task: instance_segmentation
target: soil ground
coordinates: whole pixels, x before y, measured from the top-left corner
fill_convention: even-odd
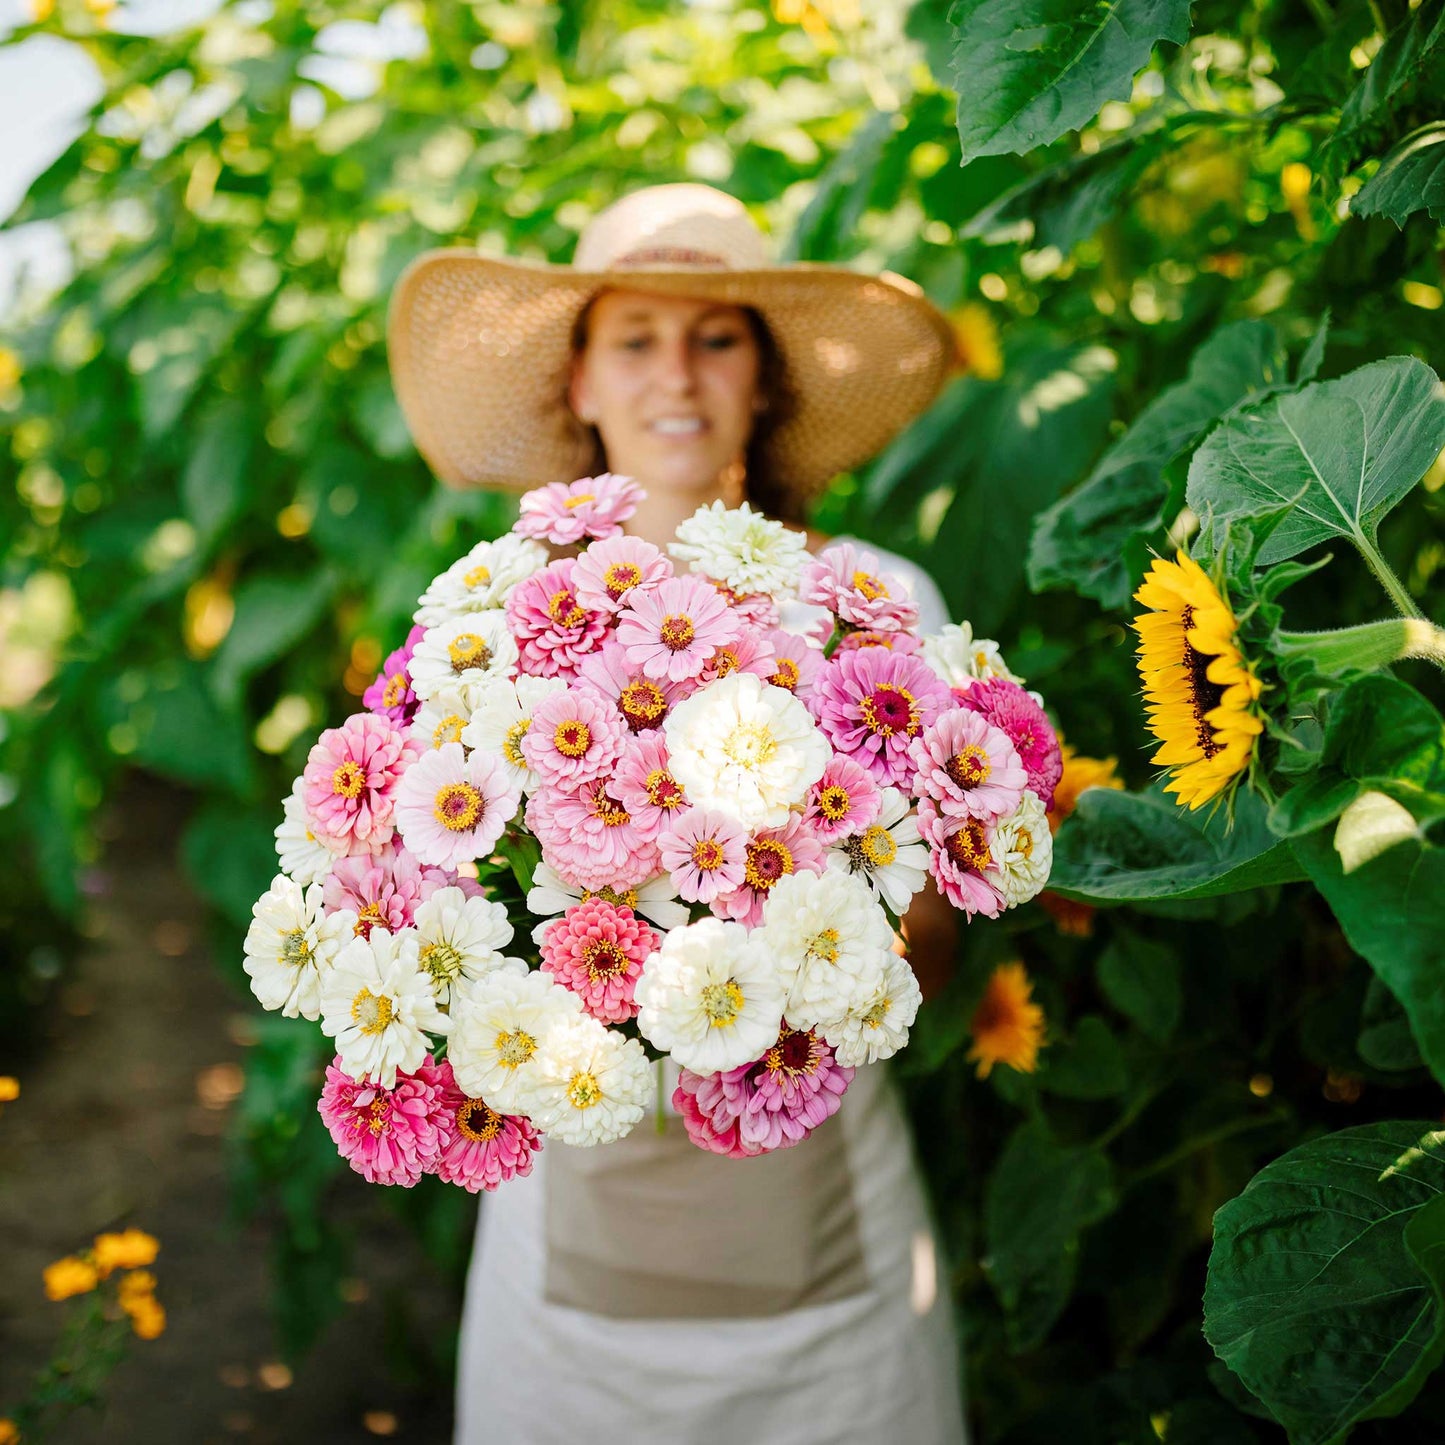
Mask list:
[[[169,1314],[168,1329],[155,1343],[136,1341],[108,1384],[103,1412],[79,1412],[47,1439],[58,1445],[345,1445],[382,1438],[439,1445],[451,1437],[450,1384],[403,1383],[388,1377],[383,1297],[401,1288],[415,1327],[442,1341],[456,1328],[457,1300],[406,1229],[362,1181],[347,1176],[333,1196],[336,1218],[359,1235],[356,1275],[344,1285],[345,1307],[309,1355],[289,1370],[279,1359],[270,1314],[270,1237],[265,1223],[231,1223],[224,1136],[256,1005],[231,985],[206,948],[206,905],[189,889],[173,855],[186,800],[145,781],[129,789],[110,816],[111,844],[91,879],[85,947],[47,1018],[48,1041],[20,1072],[21,1098],[0,1108],[0,1409],[21,1397],[52,1351],[66,1307],[46,1301],[40,1281],[44,1265],[87,1244],[98,1230],[133,1224],[159,1237],[158,1294]]]

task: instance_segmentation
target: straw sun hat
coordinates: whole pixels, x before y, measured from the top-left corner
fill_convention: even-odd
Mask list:
[[[388,353],[397,396],[419,449],[443,481],[454,486],[492,485],[524,488],[577,477],[592,460],[592,437],[564,404],[575,324],[587,301],[608,287],[708,299],[753,307],[764,319],[781,355],[790,405],[766,439],[767,462],[780,483],[805,495],[820,489],[831,476],[870,457],[933,401],[953,362],[956,349],[949,324],[912,282],[890,275],[871,277],[837,266],[771,264],[763,237],[739,201],[711,187],[683,182],[635,190],[594,217],[581,234],[571,267],[489,258],[463,247],[434,250],[416,258],[396,284],[388,319]]]

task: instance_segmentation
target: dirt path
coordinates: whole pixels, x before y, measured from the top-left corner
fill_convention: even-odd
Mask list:
[[[348,1177],[334,1195],[335,1216],[358,1234],[356,1277],[346,1283],[347,1307],[293,1374],[279,1363],[269,1315],[269,1236],[264,1226],[230,1226],[223,1137],[229,1108],[239,1085],[246,1019],[255,1017],[254,1001],[233,992],[205,948],[205,907],[186,886],[172,855],[186,806],[180,797],[147,783],[129,790],[111,817],[114,839],[97,874],[88,945],[47,1024],[52,1037],[21,1076],[22,1097],[0,1112],[0,1409],[21,1395],[54,1343],[64,1309],[45,1300],[40,1275],[45,1264],[86,1244],[95,1232],[124,1222],[156,1234],[163,1248],[155,1269],[170,1327],[154,1344],[137,1343],[111,1380],[105,1412],[80,1414],[52,1437],[56,1445],[317,1445],[388,1438],[437,1445],[450,1438],[450,1388],[388,1380],[382,1298],[389,1289],[405,1288],[408,1307],[431,1339],[455,1329],[456,1307],[448,1289],[374,1189]]]

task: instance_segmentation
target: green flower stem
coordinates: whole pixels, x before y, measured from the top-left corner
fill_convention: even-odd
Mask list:
[[[1404,585],[1385,560],[1372,540],[1356,532],[1354,541],[1364,560],[1402,615],[1406,617],[1423,618],[1423,613]]]
[[[1293,633],[1281,631],[1275,635],[1275,653],[1280,658],[1307,656],[1324,670],[1331,671],[1347,667],[1368,670],[1381,668],[1406,658],[1424,658],[1445,669],[1445,631],[1423,618],[1402,617],[1330,631]]]

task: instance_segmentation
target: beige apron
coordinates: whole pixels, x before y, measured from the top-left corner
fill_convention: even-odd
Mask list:
[[[660,1134],[654,1120],[646,1120],[622,1140],[589,1149],[548,1141],[545,1177],[546,1301],[616,1319],[760,1317],[857,1295],[869,1286],[844,1134],[836,1114],[796,1146],[747,1159],[725,1158],[692,1145],[680,1117],[667,1115]]]

